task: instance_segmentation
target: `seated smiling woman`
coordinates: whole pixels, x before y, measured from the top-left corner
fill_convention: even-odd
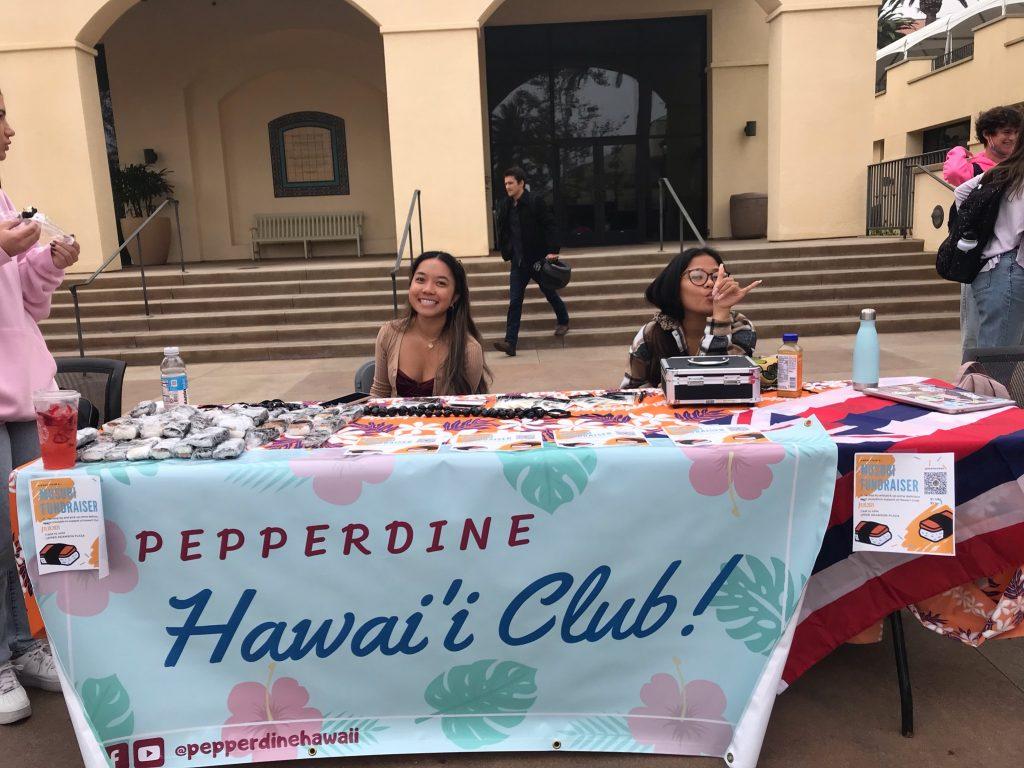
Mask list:
[[[690,248],[675,257],[647,288],[646,299],[661,311],[637,332],[629,352],[629,365],[620,388],[660,387],[662,383],[660,363],[663,358],[676,356],[729,355],[753,355],[756,344],[756,334],[750,322],[733,308],[763,281],[758,280],[743,288],[727,272],[720,256],[713,248]]]
[[[434,395],[461,395],[485,392],[491,375],[484,359],[480,335],[471,317],[469,291],[465,270],[459,261],[446,252],[430,251],[420,255],[413,264],[408,296],[409,311],[406,317],[386,323],[381,329],[376,340],[374,380],[369,394],[374,397],[424,397]]]

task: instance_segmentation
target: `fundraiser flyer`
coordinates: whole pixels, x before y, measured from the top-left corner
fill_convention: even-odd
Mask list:
[[[557,430],[554,434],[556,445],[565,448],[584,448],[626,446],[648,446],[649,444],[642,431],[634,427],[624,426],[611,426],[592,429],[579,429]]]
[[[77,475],[35,479],[31,480],[31,503],[39,573],[44,574],[85,570],[98,570],[101,578],[106,576],[108,567],[104,531],[104,524],[100,480],[94,476]]]
[[[538,449],[543,446],[543,434],[536,431],[526,432],[500,431],[492,433],[469,433],[465,432],[457,434],[451,445],[453,450],[465,452],[482,451],[524,451]]]
[[[448,439],[448,435],[418,435],[398,436],[388,435],[386,436],[368,436],[359,438],[356,442],[348,446],[348,452],[354,454],[369,454],[373,455],[392,454],[436,453]]]
[[[857,453],[855,457],[854,472],[853,550],[955,556],[955,511],[954,454],[924,454]]]
[[[727,444],[731,443],[738,444],[757,442],[769,442],[768,438],[760,431],[747,425],[710,425],[683,424],[679,425],[667,425],[662,428],[665,435],[678,445],[690,446],[699,445]]]

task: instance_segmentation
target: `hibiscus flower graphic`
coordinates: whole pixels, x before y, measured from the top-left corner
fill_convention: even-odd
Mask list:
[[[109,572],[106,578],[100,579],[98,571],[88,570],[40,575],[38,571],[38,562],[35,556],[27,558],[26,565],[39,597],[56,593],[58,608],[66,614],[78,616],[94,616],[106,610],[112,593],[124,594],[130,592],[137,586],[139,578],[137,564],[127,555],[125,534],[116,524],[108,520],[105,524]]]
[[[276,664],[271,662],[266,686],[256,682],[245,682],[235,685],[229,694],[227,704],[232,716],[225,722],[221,735],[223,741],[257,740],[257,749],[236,750],[235,755],[252,754],[253,762],[260,762],[295,759],[297,748],[292,746],[279,746],[291,736],[299,736],[304,731],[308,734],[318,733],[323,727],[323,714],[317,709],[308,706],[309,692],[293,678],[281,678],[271,684]]]
[[[319,449],[309,455],[290,461],[290,469],[296,477],[313,478],[313,491],[321,499],[335,505],[342,506],[354,503],[361,494],[364,483],[380,483],[390,478],[396,460],[391,455],[352,455],[344,448]]]
[[[739,516],[736,496],[746,500],[756,500],[773,482],[773,474],[770,465],[781,462],[786,455],[784,446],[769,442],[758,442],[741,445],[718,444],[702,446],[682,447],[683,453],[693,461],[689,473],[690,482],[696,491],[702,495],[715,496],[728,492],[734,516]]]
[[[725,694],[717,684],[707,680],[695,680],[684,684],[680,660],[675,658],[676,677],[665,673],[657,673],[641,688],[640,697],[645,706],[633,708],[626,720],[633,738],[639,743],[652,746],[657,754],[702,754],[723,757],[726,752],[733,735],[733,727],[723,717],[727,702]]]

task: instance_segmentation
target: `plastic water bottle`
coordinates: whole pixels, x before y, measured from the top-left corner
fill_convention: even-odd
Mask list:
[[[165,408],[169,409],[179,405],[188,404],[188,380],[186,368],[178,347],[164,347],[164,358],[160,366],[162,397]]]
[[[957,243],[957,249],[964,253],[968,253],[978,247],[979,241],[976,233],[967,229]]]
[[[853,387],[857,390],[877,386],[879,381],[879,346],[877,332],[875,325],[876,313],[875,309],[863,309],[861,313],[860,326],[855,339],[853,358]]]

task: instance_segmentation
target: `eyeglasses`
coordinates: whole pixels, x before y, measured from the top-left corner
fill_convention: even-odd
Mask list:
[[[691,283],[695,286],[700,287],[705,285],[709,280],[713,284],[717,281],[719,274],[717,271],[709,273],[703,269],[697,268],[698,269],[689,270],[686,274]],[[731,276],[727,271],[724,274],[725,277]]]

